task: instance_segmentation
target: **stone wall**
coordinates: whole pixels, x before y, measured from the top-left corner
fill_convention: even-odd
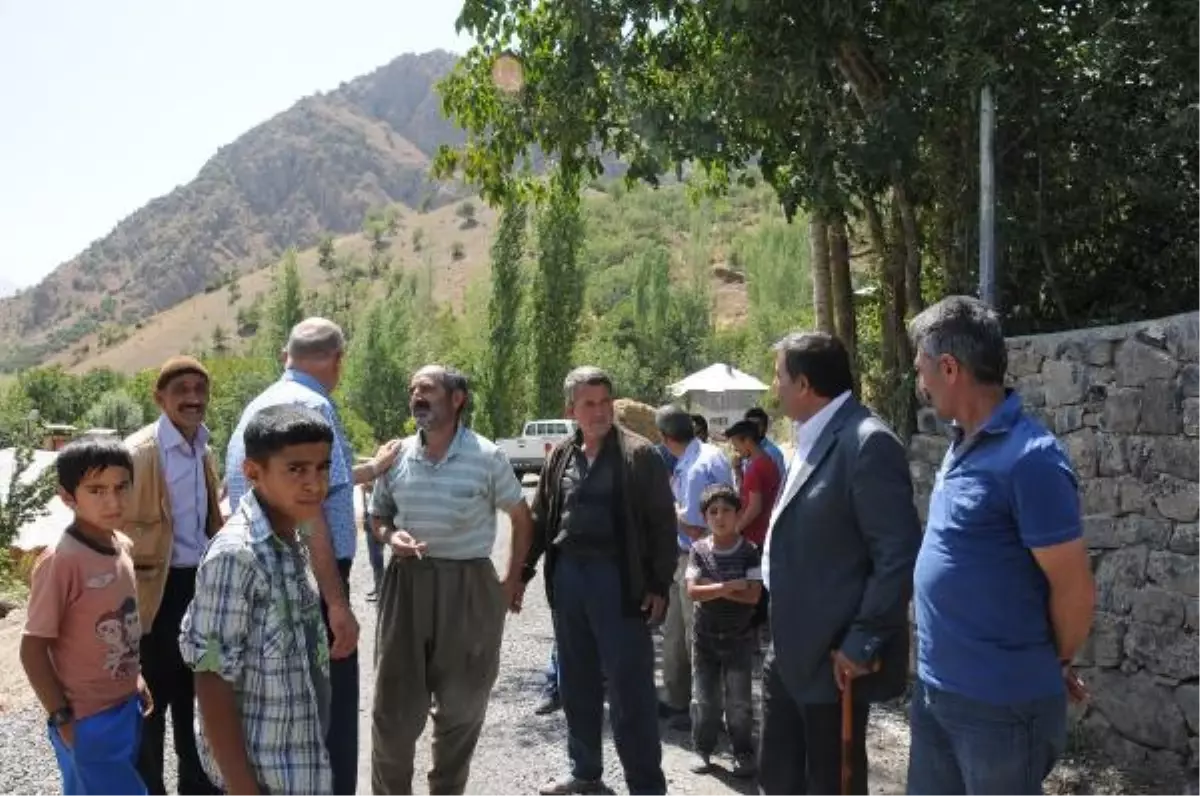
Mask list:
[[[1073,711],[1078,733],[1118,762],[1179,770],[1197,768],[1198,678],[1197,606],[1198,426],[1200,415],[1197,354],[1200,315],[1193,313],[1155,321],[1009,340],[1009,376],[1028,408],[1056,433],[1072,457],[1079,476],[1085,533],[1097,586],[1097,614],[1092,636],[1076,661],[1094,696],[1084,711]],[[923,410],[909,451],[919,510],[924,518],[933,481],[948,440],[930,410]]]

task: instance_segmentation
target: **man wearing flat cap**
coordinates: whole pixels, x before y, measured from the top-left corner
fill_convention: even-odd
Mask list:
[[[209,540],[221,527],[216,459],[208,446],[209,433],[204,423],[209,397],[209,374],[199,360],[181,356],[166,360],[155,383],[154,400],[163,412],[157,420],[134,433],[126,441],[135,467],[125,533],[132,538],[141,626],[149,631],[141,637],[141,667],[156,708],[144,721],[138,768],[150,794],[165,794],[164,761],[165,713],[171,713],[178,774],[178,789],[180,794],[208,794],[217,792],[200,764],[194,733],[194,693],[192,672],[182,661],[178,643],[181,620],[194,595],[196,569]]]

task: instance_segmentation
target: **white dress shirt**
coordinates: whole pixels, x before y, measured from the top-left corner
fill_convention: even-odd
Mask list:
[[[788,465],[785,483],[778,499],[774,505],[762,556],[762,578],[764,586],[769,590],[770,556],[771,541],[777,519],[782,511],[794,496],[798,487],[796,483],[800,473],[803,469],[802,464],[812,451],[814,445],[832,418],[851,396],[851,392],[847,389],[835,397],[825,406],[805,422],[795,424],[794,429],[795,451]]]

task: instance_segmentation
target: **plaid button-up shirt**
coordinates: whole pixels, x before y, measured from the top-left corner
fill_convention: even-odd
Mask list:
[[[214,673],[233,685],[246,743],[247,757],[260,785],[272,793],[315,794],[332,793],[332,774],[324,742],[329,706],[329,654],[315,586],[311,583],[307,550],[300,541],[289,542],[276,535],[252,491],[244,495],[236,512],[212,541],[197,571],[195,596],[181,624],[180,646],[183,659],[194,671]],[[218,786],[225,787],[201,726],[198,747],[205,770]]]

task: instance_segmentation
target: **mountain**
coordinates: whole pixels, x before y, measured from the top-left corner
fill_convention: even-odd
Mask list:
[[[432,210],[465,194],[456,186],[435,184],[428,179],[428,166],[439,144],[461,142],[464,134],[442,116],[436,84],[454,66],[457,56],[444,51],[405,55],[330,92],[309,96],[220,149],[201,169],[194,180],[151,202],[119,222],[113,231],[52,272],[35,287],[0,301],[0,371],[37,363],[108,327],[128,327],[175,305],[236,274],[248,273],[275,259],[285,248],[313,246],[324,233],[348,233],[359,229],[369,210],[395,203]]]

